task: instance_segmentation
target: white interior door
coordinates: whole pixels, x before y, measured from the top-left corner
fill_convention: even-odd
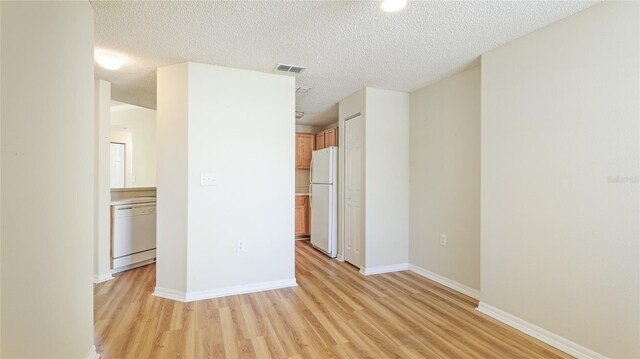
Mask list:
[[[362,132],[361,115],[345,121],[345,196],[344,200],[345,206],[344,216],[345,232],[345,250],[344,257],[346,261],[358,267],[362,265],[363,230],[361,185],[362,165]]]
[[[115,143],[111,142],[110,145],[110,188],[125,188],[125,144],[121,143]]]

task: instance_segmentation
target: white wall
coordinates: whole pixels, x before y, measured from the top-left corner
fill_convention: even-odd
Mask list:
[[[339,121],[338,121],[331,123],[322,127],[322,130],[325,130],[337,127],[339,126]]]
[[[128,127],[131,134],[131,142],[126,146],[127,156],[126,188],[156,187],[157,138],[157,126],[156,111],[140,107],[130,109],[111,111],[111,121],[112,129],[117,131],[120,126],[124,126]],[[118,141],[115,137],[111,141]]]
[[[411,98],[410,156],[411,160],[410,238],[409,249],[410,263],[475,290],[480,291],[480,67],[475,67],[412,93]],[[447,246],[440,245],[440,234],[447,235]]]
[[[409,94],[402,92],[384,90],[366,87],[339,102],[339,143],[344,144],[344,129],[345,119],[360,112],[363,126],[363,189],[364,257],[362,263],[365,272],[375,267],[408,264],[409,187]],[[339,176],[340,200],[344,197],[344,173],[341,169]],[[341,222],[339,228],[339,247],[341,256],[344,237],[344,229]],[[339,150],[339,162],[344,165],[344,152]],[[339,209],[343,205],[339,200]]]
[[[366,147],[365,182],[366,210],[365,214],[366,242],[365,264],[366,268],[408,263],[409,211],[409,94],[403,92],[366,88],[366,118],[365,135]]]
[[[322,127],[313,126],[307,125],[296,125],[295,128],[296,132],[316,133],[322,129]]]
[[[93,10],[89,2],[1,2],[2,17],[1,112],[2,143],[1,164],[1,200],[2,274],[1,282],[2,358],[84,358],[93,343],[92,302],[94,191],[93,26]]]
[[[1,158],[2,141],[1,130],[1,117],[2,109],[1,105],[2,101],[1,90],[1,85],[0,88],[0,160]],[[0,356],[2,352],[2,348],[1,344],[2,340],[2,334],[1,336],[2,330],[2,310],[0,309]],[[0,4],[0,41],[1,43],[2,24],[2,7]],[[2,238],[1,223],[0,226],[0,269],[1,267],[1,260],[2,256],[1,251],[1,236]],[[1,308],[2,308],[1,304],[2,292],[2,286],[0,282],[0,308]],[[2,177],[1,172],[1,160],[0,163],[0,194],[1,192],[1,181]],[[1,211],[2,203],[0,199],[0,224],[1,222]],[[2,75],[1,76],[2,71],[0,71],[0,84],[2,83],[1,79]],[[1,53],[1,45],[0,48],[0,59],[2,58]],[[1,59],[0,61],[0,69],[1,67]],[[0,279],[1,277],[1,269],[0,271]],[[1,193],[0,196],[1,199]]]
[[[186,299],[215,296],[251,286],[284,284],[295,285],[294,260],[294,201],[295,125],[294,121],[295,103],[294,81],[292,77],[192,63],[161,68],[159,72],[159,89],[164,95],[175,97],[188,93],[188,108],[183,108],[180,132],[188,128],[186,140],[183,135],[177,140],[159,136],[159,147],[187,146],[188,169],[168,164],[165,169],[188,177],[187,184],[177,189],[183,195],[186,190],[187,209],[172,210],[172,217],[187,218],[187,264]],[[170,211],[161,197],[167,190],[161,177],[168,174],[159,172],[158,182],[159,210]],[[202,173],[212,173],[219,177],[220,185],[205,187],[199,183]],[[159,118],[165,117],[163,105],[164,97],[159,97],[158,110]],[[237,240],[245,240],[246,252],[236,252]],[[174,85],[175,81],[188,83],[188,92]],[[165,121],[159,121],[159,132],[164,131]],[[158,248],[166,244],[167,238],[159,239]],[[158,262],[171,260],[159,257]]]
[[[187,288],[187,225],[188,209],[187,205],[188,175],[188,122],[189,102],[188,81],[189,71],[187,62],[157,69],[157,156],[164,160],[157,162],[157,253],[156,276],[156,291],[160,288],[166,291],[172,291],[180,295],[185,295]]]
[[[602,354],[617,358],[640,357],[640,228],[639,224],[640,104],[639,66],[640,60],[639,2],[604,2],[483,55],[482,60],[482,80],[481,269],[482,301]]]
[[[95,121],[94,128],[95,154],[94,158],[95,170],[94,182],[95,202],[94,251],[94,282],[100,282],[112,278],[110,271],[110,169],[110,122],[111,84],[103,80],[94,80],[94,117]]]

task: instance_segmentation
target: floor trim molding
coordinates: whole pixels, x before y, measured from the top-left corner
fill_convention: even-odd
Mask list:
[[[106,273],[102,274],[96,275],[93,276],[93,280],[94,284],[97,284],[101,283],[114,279],[113,275],[110,273]]]
[[[396,264],[382,266],[368,267],[363,267],[360,269],[360,273],[366,276],[371,275],[408,270],[410,265],[407,263],[400,263]]]
[[[244,294],[299,286],[298,285],[295,278],[292,279],[280,280],[250,284],[248,285],[235,286],[211,290],[194,292],[183,292],[171,290],[164,288],[156,287],[153,295],[164,298],[184,302],[188,302],[222,297],[234,295]]]
[[[479,300],[480,298],[480,292],[477,290],[460,283],[452,280],[413,264],[409,264],[409,270],[415,273],[452,289],[470,297]]]
[[[95,345],[93,345],[87,352],[86,356],[85,354],[85,359],[100,359],[100,355],[97,351]]]
[[[251,293],[298,286],[295,278],[290,278],[292,279],[280,280],[243,285],[210,290],[206,291],[192,292],[186,292],[186,301],[194,301],[215,298],[243,294]]]
[[[480,302],[476,310],[489,316],[522,332],[540,340],[545,343],[562,351],[579,359],[586,359],[590,358],[597,359],[603,359],[607,357],[592,350],[571,341],[554,333],[533,324],[506,312],[482,302]]]
[[[168,289],[159,287],[156,287],[153,294],[155,296],[163,298],[182,302],[186,302],[186,294],[185,292]]]

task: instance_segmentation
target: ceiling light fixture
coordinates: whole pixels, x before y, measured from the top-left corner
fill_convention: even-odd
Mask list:
[[[97,63],[102,67],[109,70],[117,70],[123,67],[123,62],[122,58],[116,55],[108,53],[99,53],[96,58]]]
[[[407,6],[407,0],[383,0],[380,6],[383,11],[388,12],[395,12],[400,10]]]

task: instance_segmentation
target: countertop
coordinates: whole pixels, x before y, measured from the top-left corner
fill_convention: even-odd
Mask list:
[[[297,193],[294,195],[299,196],[307,196],[311,194],[309,193]]]
[[[156,197],[135,197],[133,198],[120,199],[112,201],[111,200],[111,205],[123,205],[132,204],[145,203],[149,203],[156,202]]]

